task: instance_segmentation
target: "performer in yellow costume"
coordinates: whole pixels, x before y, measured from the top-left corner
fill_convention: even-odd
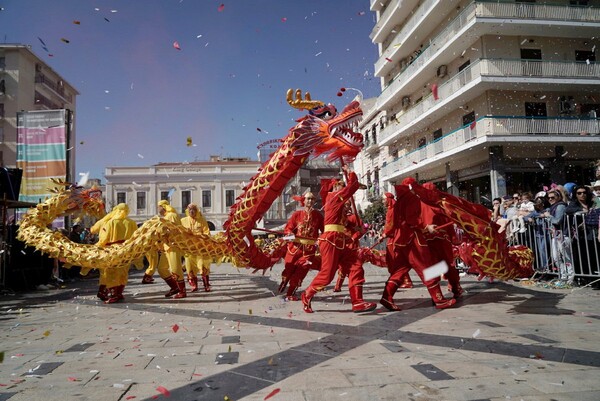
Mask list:
[[[211,257],[206,258],[196,255],[185,255],[185,265],[188,277],[188,281],[191,287],[191,292],[194,292],[198,290],[198,280],[197,275],[199,271],[201,274],[205,291],[208,292],[212,289],[209,282],[210,266],[212,259]],[[211,233],[207,222],[196,204],[190,203],[186,209],[186,217],[181,219],[181,224],[193,234],[203,234],[208,235]]]
[[[164,251],[160,253],[158,264],[158,273],[167,283],[171,289],[165,295],[165,297],[183,298],[187,297],[180,252],[172,251],[169,246],[165,244]],[[181,219],[175,210],[167,200],[160,200],[158,204],[159,211],[165,220],[169,221],[175,224],[181,224]],[[160,209],[164,209],[163,213]]]
[[[108,220],[101,224],[99,235],[98,245],[104,247],[109,247],[117,244],[121,244],[131,237],[137,228],[137,224],[132,219],[128,218],[129,210],[127,204],[121,203],[114,207]],[[102,284],[106,286],[107,290],[107,298],[104,303],[114,303],[123,300],[123,291],[128,280],[128,276],[129,266],[111,269],[102,269],[100,279]]]

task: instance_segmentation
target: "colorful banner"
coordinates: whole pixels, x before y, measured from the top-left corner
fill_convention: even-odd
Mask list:
[[[23,171],[19,201],[38,203],[51,196],[50,189],[57,187],[50,179],[57,179],[66,180],[67,170],[67,133],[66,116],[67,110],[49,110],[22,112],[17,113],[17,167]]]

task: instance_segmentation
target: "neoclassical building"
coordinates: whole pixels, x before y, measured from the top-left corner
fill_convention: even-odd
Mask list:
[[[106,183],[104,193],[107,210],[119,203],[126,203],[130,209],[130,217],[140,224],[157,214],[157,203],[163,199],[168,199],[175,210],[183,215],[188,204],[193,203],[198,205],[212,230],[223,230],[223,224],[228,218],[230,207],[236,202],[236,198],[242,194],[243,188],[257,172],[261,162],[243,158],[223,158],[211,155],[210,160],[181,163],[160,163],[146,167],[106,167],[105,172]]]

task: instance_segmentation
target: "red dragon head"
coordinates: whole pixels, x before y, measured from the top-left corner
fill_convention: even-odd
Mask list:
[[[293,144],[294,150],[294,155],[299,155],[311,153],[315,156],[323,154],[328,154],[327,160],[332,161],[343,158],[346,163],[352,161],[364,146],[362,134],[353,131],[361,120],[363,113],[359,101],[354,100],[339,113],[334,105],[326,105],[320,101],[313,101],[307,91],[303,100],[300,89],[296,90],[294,100],[293,90],[289,89],[287,93],[287,101],[292,107],[309,111],[308,115],[298,120],[298,124],[290,132],[298,136]]]

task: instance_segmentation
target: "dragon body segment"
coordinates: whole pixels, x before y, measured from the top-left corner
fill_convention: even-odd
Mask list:
[[[27,212],[19,224],[18,239],[53,258],[63,259],[67,265],[81,266],[83,271],[94,268],[103,269],[126,267],[140,260],[146,253],[162,250],[164,244],[181,253],[218,258],[230,256],[236,266],[265,269],[273,265],[280,256],[281,249],[263,249],[256,245],[251,233],[256,224],[309,157],[327,154],[331,161],[338,159],[352,160],[363,147],[363,136],[351,130],[363,115],[359,102],[353,101],[339,114],[333,105],[325,105],[319,101],[313,101],[308,93],[302,99],[300,90],[296,90],[296,99],[290,89],[286,98],[292,107],[309,111],[308,115],[299,119],[297,123],[281,141],[281,145],[263,165],[245,188],[243,193],[231,208],[229,218],[224,224],[225,232],[214,236],[189,233],[184,227],[173,224],[159,217],[148,219],[127,241],[104,248],[96,245],[75,243],[59,232],[54,231],[47,227],[58,217],[78,213],[100,218],[105,214],[99,191],[59,183],[62,187],[56,194]],[[278,241],[278,248],[283,248],[285,241]]]

